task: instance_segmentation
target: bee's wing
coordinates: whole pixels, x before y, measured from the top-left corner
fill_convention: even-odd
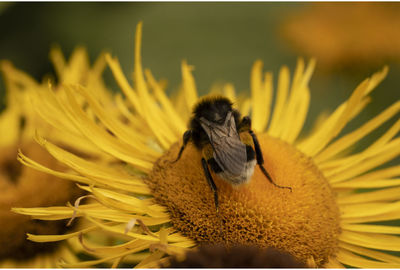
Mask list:
[[[247,159],[246,147],[240,140],[240,138],[237,132],[235,123],[233,115],[230,112],[227,116],[227,119],[223,125],[218,125],[209,121],[205,119],[201,119],[201,124],[204,130],[207,134],[214,151],[213,155],[216,161],[223,171],[232,175],[237,176],[244,172]]]
[[[247,161],[246,146],[238,138],[230,137],[226,137],[217,144],[213,142],[212,143],[214,147],[214,157],[219,166],[223,169],[223,171],[227,173],[232,174],[232,176],[237,176],[241,174],[245,171],[245,166]]]

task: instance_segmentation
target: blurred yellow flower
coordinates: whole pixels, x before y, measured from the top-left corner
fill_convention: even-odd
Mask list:
[[[254,64],[251,75],[251,97],[236,96],[232,84],[224,85],[220,92],[232,100],[243,116],[251,113],[254,131],[258,133],[265,160],[265,166],[278,184],[292,187],[292,192],[272,186],[261,174],[257,167],[249,185],[235,189],[215,177],[221,201],[219,214],[215,211],[212,194],[201,170],[200,153],[192,146],[188,146],[179,162],[171,164],[177,154],[193,106],[199,99],[191,69],[186,62],[182,63],[182,88],[173,99],[167,97],[160,83],[154,78],[149,70],[143,70],[141,64],[141,24],[137,26],[133,80],[135,86],[131,86],[121,70],[118,60],[106,53],[106,60],[125,97],[119,94],[113,96],[97,88],[105,86],[64,83],[55,92],[51,87],[38,89],[31,96],[34,105],[39,114],[61,132],[67,138],[76,138],[82,145],[103,153],[100,162],[85,159],[52,142],[52,136],[36,135],[36,140],[55,158],[70,168],[73,172],[62,172],[44,166],[22,153],[18,154],[21,162],[35,169],[80,183],[80,187],[90,193],[93,200],[86,202],[86,196],[65,207],[32,208],[14,208],[15,212],[46,220],[56,220],[80,217],[91,224],[72,233],[60,235],[27,235],[30,240],[41,242],[50,242],[77,238],[85,252],[93,256],[93,260],[78,262],[64,260],[59,266],[86,267],[107,263],[112,266],[125,265],[140,267],[152,267],[168,261],[168,255],[182,256],[188,250],[203,242],[232,244],[237,242],[265,247],[270,246],[287,252],[312,267],[339,267],[343,264],[358,267],[400,267],[400,259],[383,251],[399,251],[399,227],[370,223],[399,219],[400,202],[398,198],[400,166],[377,168],[398,156],[400,152],[400,141],[396,137],[400,127],[400,119],[371,145],[356,154],[350,151],[354,144],[387,121],[397,115],[400,109],[400,102],[396,102],[377,116],[348,134],[339,136],[346,124],[357,116],[370,100],[369,94],[384,78],[388,71],[387,67],[360,83],[350,97],[328,116],[308,135],[300,136],[310,103],[309,82],[316,62],[312,59],[307,65],[299,59],[292,80],[287,67],[282,67],[279,73],[275,102],[272,107],[273,86],[271,73],[263,73],[260,60]],[[108,243],[98,238],[112,235]],[[356,191],[361,188],[368,189],[361,194]]]
[[[280,31],[285,38],[287,43],[291,45],[301,54],[316,56],[322,68],[326,68],[361,67],[367,65],[380,65],[385,62],[390,61],[400,62],[400,18],[398,15],[400,11],[400,7],[399,3],[359,3],[314,3],[310,6],[289,16],[284,22]]]
[[[0,149],[2,154],[0,158],[0,185],[1,189],[0,210],[0,262],[0,267],[56,267],[60,257],[65,257],[76,262],[73,250],[77,251],[82,249],[80,244],[74,246],[73,243],[52,243],[35,243],[26,239],[26,232],[45,234],[57,234],[67,232],[66,221],[38,221],[12,212],[11,207],[44,207],[62,205],[69,201],[73,201],[85,193],[72,182],[58,179],[52,175],[48,174],[23,166],[17,159],[18,149],[22,147],[28,155],[50,168],[64,171],[67,168],[58,162],[34,141],[35,132],[48,136],[52,136],[56,141],[75,153],[83,154],[87,157],[99,156],[95,151],[91,152],[78,144],[77,140],[68,140],[36,114],[30,99],[31,92],[48,87],[48,81],[38,83],[28,75],[14,68],[10,62],[3,60],[0,64],[0,69],[4,76],[4,80],[7,92],[6,108],[0,115]],[[85,51],[81,48],[75,51],[67,63],[58,48],[53,48],[51,57],[58,73],[59,80],[86,85],[88,82],[87,75],[96,73],[84,64],[88,57]],[[106,61],[103,59],[103,69]]]

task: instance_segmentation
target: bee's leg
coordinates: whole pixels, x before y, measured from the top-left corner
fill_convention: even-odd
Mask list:
[[[173,163],[177,162],[180,158],[186,145],[190,139],[192,135],[192,134],[191,130],[187,130],[183,135],[183,145],[182,145],[178,154],[178,156],[175,161],[171,162]]]
[[[214,182],[208,167],[206,160],[203,157],[201,160],[204,172],[204,173],[214,195],[214,200],[217,212],[219,211],[219,204],[218,199],[217,188]]]
[[[292,191],[292,189],[291,187],[281,186],[275,183],[272,179],[272,178],[264,167],[264,165],[263,167],[264,161],[260,145],[259,144],[257,137],[251,129],[248,131],[252,137],[256,154],[257,163],[263,173],[271,183],[277,187],[282,188],[286,188]]]

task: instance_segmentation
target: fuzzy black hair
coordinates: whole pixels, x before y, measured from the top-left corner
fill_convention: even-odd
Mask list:
[[[232,108],[233,103],[229,99],[222,96],[207,96],[202,99],[193,109],[193,115],[190,121],[189,127],[192,131],[192,139],[196,147],[201,148],[208,139],[207,134],[203,130],[198,120],[201,116],[210,121],[221,124],[225,119],[226,116],[229,111],[232,111],[235,121],[236,126],[237,128],[241,117],[239,112]],[[216,120],[216,113],[220,118]]]

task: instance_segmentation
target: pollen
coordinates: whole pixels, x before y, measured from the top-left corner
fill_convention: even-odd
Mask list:
[[[339,209],[335,200],[335,195],[328,182],[311,159],[300,152],[294,147],[280,140],[261,133],[258,137],[264,156],[264,166],[277,185],[292,187],[292,191],[274,186],[263,174],[257,165],[251,181],[245,185],[234,187],[212,172],[212,176],[217,187],[220,204],[218,213],[214,204],[213,195],[205,177],[201,164],[201,152],[190,143],[186,147],[180,160],[174,164],[181,143],[174,144],[155,164],[152,171],[146,180],[157,202],[165,206],[169,210],[173,226],[186,236],[200,243],[224,244],[228,246],[236,244],[255,245],[261,247],[272,247],[290,253],[302,262],[315,262],[316,266],[322,266],[335,257],[338,247],[338,238],[341,230]]]

